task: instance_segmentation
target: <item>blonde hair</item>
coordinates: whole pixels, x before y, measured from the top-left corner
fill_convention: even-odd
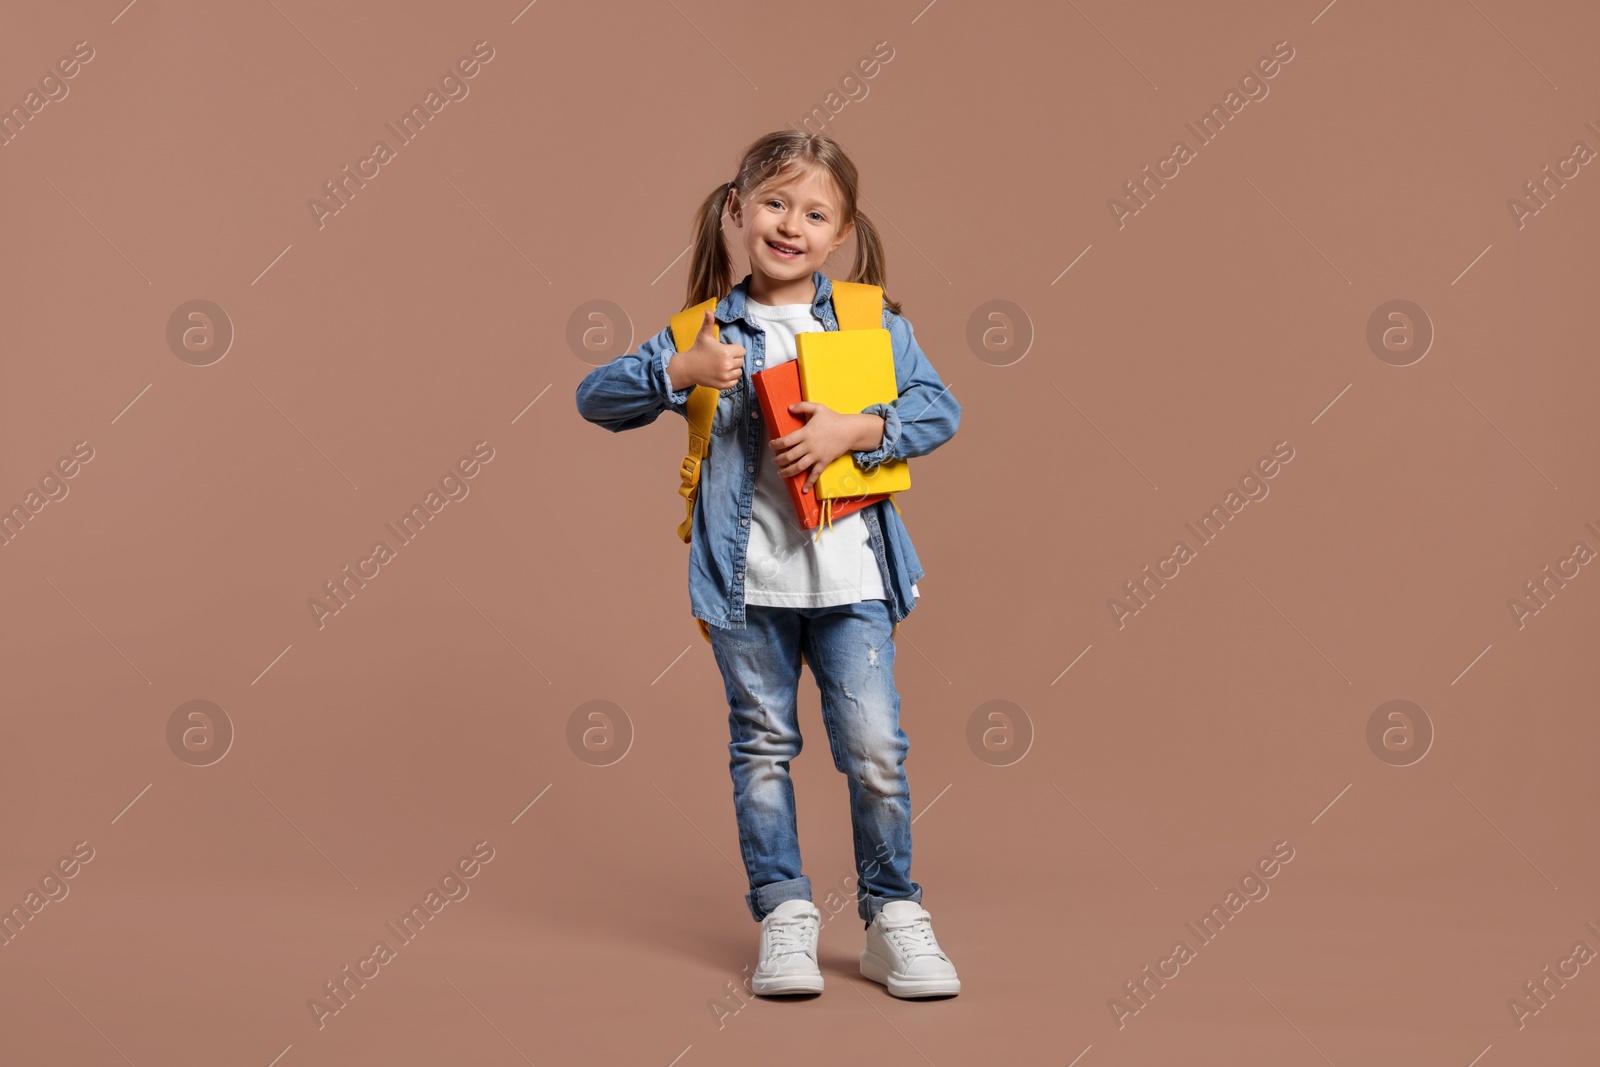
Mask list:
[[[863,212],[857,210],[858,172],[839,144],[827,135],[788,130],[766,134],[754,142],[745,152],[733,182],[720,184],[697,208],[693,225],[694,237],[685,308],[726,295],[733,286],[733,264],[722,230],[722,217],[730,188],[736,188],[743,202],[768,182],[808,171],[828,175],[842,198],[842,220],[855,222],[856,255],[848,280],[884,287],[886,278],[886,258],[879,231]],[[885,294],[885,305],[899,315],[901,306]]]

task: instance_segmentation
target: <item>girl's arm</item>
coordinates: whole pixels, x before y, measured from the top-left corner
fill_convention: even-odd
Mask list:
[[[868,405],[861,413],[883,416],[884,422],[882,442],[876,450],[852,452],[854,460],[868,474],[884,461],[926,455],[950,439],[956,433],[962,409],[920,348],[909,320],[885,308],[885,326],[890,330],[899,396],[894,402]]]
[[[579,412],[586,420],[616,432],[648,425],[669,408],[686,417],[687,400],[695,387],[691,385],[675,392],[667,372],[667,365],[676,352],[671,325],[644,342],[637,352],[623,355],[589,372],[576,388],[576,401]]]

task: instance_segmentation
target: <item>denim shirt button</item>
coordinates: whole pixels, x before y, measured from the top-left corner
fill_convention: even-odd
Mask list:
[[[746,469],[747,472],[754,472],[756,468],[751,464],[747,464]]]
[[[741,526],[748,526],[750,520],[747,518],[741,518],[740,523]]]

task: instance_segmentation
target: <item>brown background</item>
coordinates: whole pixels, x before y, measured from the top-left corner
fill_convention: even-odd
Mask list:
[[[0,154],[5,338],[0,501],[9,508],[81,440],[95,456],[0,554],[5,623],[0,900],[9,909],[81,840],[95,856],[0,954],[6,1064],[886,1064],[1592,1064],[1600,1029],[1600,962],[1587,964],[1519,1029],[1507,1001],[1581,942],[1600,951],[1594,651],[1600,584],[1590,564],[1520,630],[1506,602],[1581,540],[1597,550],[1594,294],[1600,179],[1591,163],[1519,230],[1506,202],[1600,126],[1596,10],[1582,3],[1266,3],[886,4],[248,3],[6,4],[0,102],[18,102],[81,39],[95,56]],[[577,416],[572,390],[592,365],[638,345],[682,305],[690,213],[759,134],[801,121],[882,40],[894,54],[827,125],[861,168],[865,207],[886,234],[892,294],[965,411],[959,434],[918,466],[902,505],[927,573],[897,646],[917,841],[913,872],[965,987],[950,1001],[899,1002],[855,972],[862,931],[852,903],[823,927],[821,998],[742,1005],[729,991],[756,957],[733,821],[722,682],[689,614],[675,470],[685,439],[677,417],[613,436]],[[819,899],[852,871],[844,781],[831,766],[808,676],[796,773],[805,859]],[[481,439],[495,455],[429,529],[320,630],[305,605]],[[1121,630],[1106,605],[1281,440],[1295,449],[1269,489]],[[480,840],[496,850],[469,888],[319,1031],[307,1004]],[[306,205],[481,39],[495,50],[469,88],[320,230]],[[1295,858],[1123,1028],[1106,1006],[1280,840]],[[1425,358],[1397,368],[1367,346],[1368,317],[1395,298],[1418,303],[1437,332]],[[167,345],[168,319],[195,298],[217,303],[237,333],[223,359],[195,367]],[[168,720],[191,699],[220,705],[236,734],[221,761],[194,767],[168,746]],[[1392,766],[1366,740],[1374,709],[1397,698],[1419,706],[1435,736],[1421,761]],[[1295,55],[1211,145],[1185,130],[1284,39]],[[1106,202],[1182,136],[1198,157],[1119,230]],[[613,701],[622,759],[592,766],[567,744],[568,719],[589,700]],[[967,746],[968,719],[988,701],[1010,701],[1024,757],[996,767]],[[995,299],[1020,307],[1021,360],[967,344],[968,325]],[[623,309],[610,350],[574,351],[568,322],[596,299]]]

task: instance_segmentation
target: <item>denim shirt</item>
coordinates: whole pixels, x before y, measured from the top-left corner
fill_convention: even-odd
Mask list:
[[[703,462],[691,530],[689,582],[692,615],[720,628],[745,629],[745,569],[759,458],[770,438],[750,376],[764,369],[765,332],[743,316],[750,278],[747,274],[714,309],[721,343],[745,346],[745,367],[741,383],[721,391],[712,426],[713,441]],[[892,403],[873,403],[860,412],[884,417],[883,437],[878,449],[850,452],[860,468],[869,473],[885,461],[926,455],[953,437],[962,409],[919,346],[909,320],[885,307],[882,323],[890,332],[899,397]],[[575,390],[578,410],[586,420],[616,432],[648,425],[668,408],[687,419],[686,405],[695,385],[673,392],[666,368],[676,349],[670,324],[638,348],[588,372]],[[861,509],[895,624],[916,606],[912,585],[925,575],[902,518],[888,498]],[[840,329],[832,301],[832,280],[816,271],[813,313],[827,331]],[[663,485],[677,486],[677,468],[662,464]],[[744,456],[744,464],[724,462],[728,456]]]

